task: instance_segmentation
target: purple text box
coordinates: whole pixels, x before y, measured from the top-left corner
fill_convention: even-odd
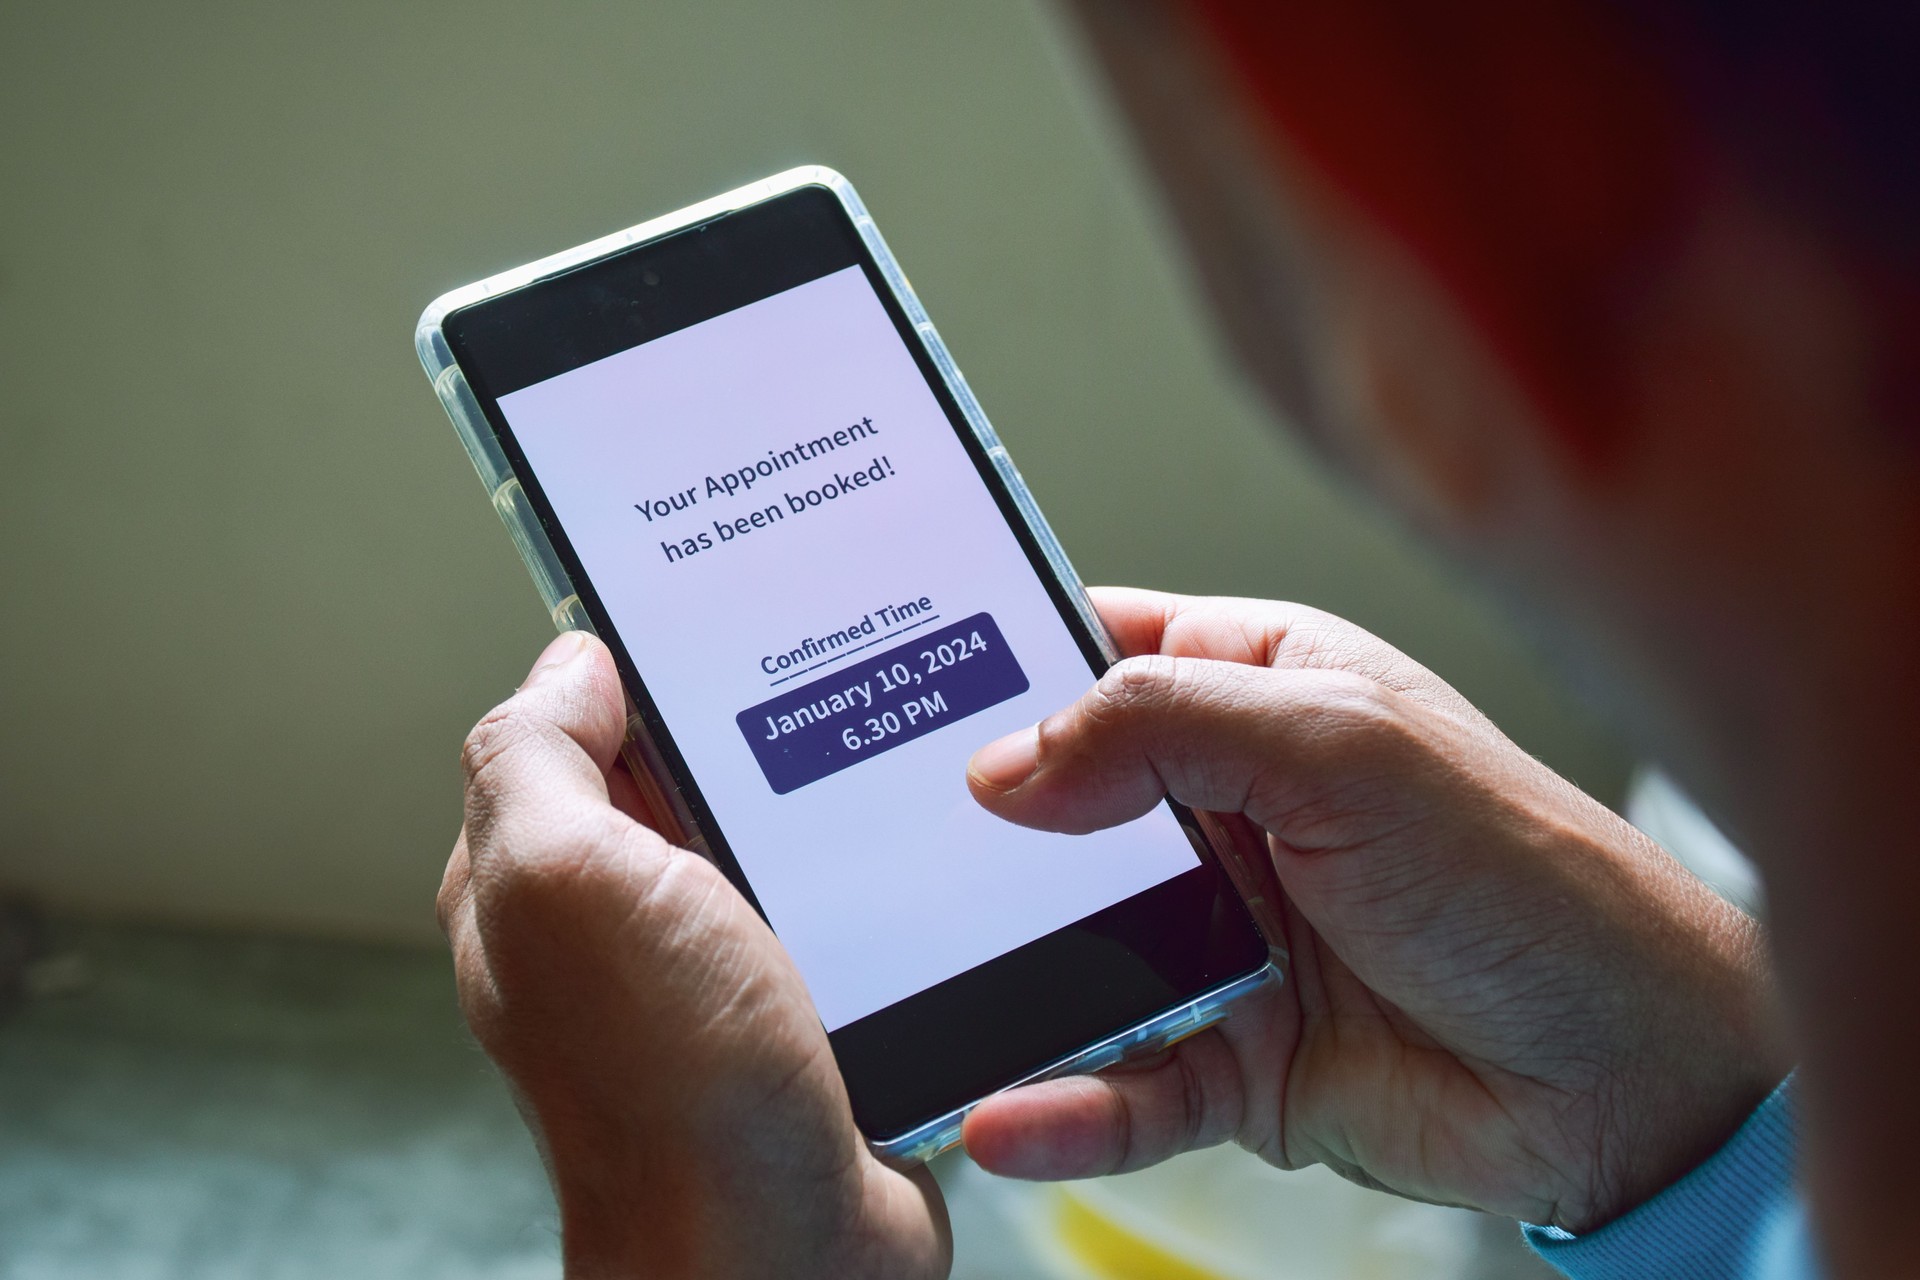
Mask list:
[[[847,666],[738,714],[736,721],[775,794],[787,793],[1025,692],[1030,685],[990,615],[982,612]]]

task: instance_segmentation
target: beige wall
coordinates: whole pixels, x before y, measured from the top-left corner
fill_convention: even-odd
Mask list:
[[[277,5],[173,2],[0,7],[0,439],[5,443],[0,635],[0,883],[84,909],[401,935],[430,932],[430,897],[457,820],[455,749],[465,725],[515,684],[546,631],[536,598],[413,360],[410,328],[422,304],[446,288],[800,161],[832,163],[859,184],[1065,542],[1090,579],[1303,598],[1356,616],[1458,681],[1528,746],[1603,793],[1620,777],[1618,756],[1517,658],[1511,641],[1250,412],[1209,350],[1136,183],[1103,140],[1046,22],[1015,0],[944,5],[740,3],[530,5],[487,0]]]

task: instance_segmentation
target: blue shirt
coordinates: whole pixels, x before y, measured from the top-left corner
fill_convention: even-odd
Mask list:
[[[1808,1219],[1794,1188],[1793,1172],[1797,1130],[1791,1076],[1772,1093],[1718,1152],[1669,1188],[1627,1214],[1579,1237],[1556,1227],[1524,1225],[1525,1236],[1536,1252],[1572,1280],[1819,1280]]]

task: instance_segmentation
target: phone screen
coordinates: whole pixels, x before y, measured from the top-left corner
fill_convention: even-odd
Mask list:
[[[1200,865],[1185,832],[1167,810],[1085,837],[1016,828],[980,809],[965,786],[965,762],[978,746],[1056,711],[1086,692],[1091,669],[864,273],[853,265],[499,398],[499,405],[772,925],[795,960],[830,1031]]]
[[[1006,1082],[1011,1074],[1265,961],[1265,950],[1216,866],[1204,865],[1180,814],[1167,805],[1120,827],[1080,837],[1030,831],[992,817],[970,798],[964,768],[976,748],[1064,707],[1086,691],[1103,661],[915,329],[834,197],[810,188],[448,316],[447,335],[571,577],[673,767],[710,843],[789,950],[832,1037],[864,1128],[884,1130]]]

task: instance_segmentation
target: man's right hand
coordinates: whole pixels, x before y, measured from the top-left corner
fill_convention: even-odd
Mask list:
[[[1228,1022],[1144,1063],[1018,1089],[981,1105],[964,1131],[973,1158],[993,1172],[1032,1178],[1082,1177],[1142,1167],[1187,1149],[1233,1139],[1284,1168],[1322,1162],[1359,1183],[1583,1232],[1622,1214],[1712,1153],[1782,1076],[1760,930],[1629,825],[1530,758],[1434,675],[1356,627],[1302,606],[1107,590],[1095,602],[1127,654],[1084,698],[1036,727],[981,749],[969,772],[976,798],[993,812],[1030,827],[1081,833],[1139,817],[1168,794],[1196,808],[1244,816],[1261,830],[1284,896],[1280,924],[1290,959],[1287,982],[1238,1006]]]

